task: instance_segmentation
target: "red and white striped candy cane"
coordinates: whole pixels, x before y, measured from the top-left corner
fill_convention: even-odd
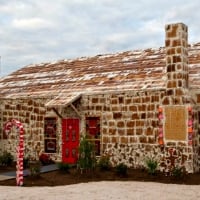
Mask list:
[[[17,149],[17,153],[16,176],[16,185],[18,186],[22,186],[23,184],[23,164],[24,148],[24,130],[23,126],[21,122],[15,119],[12,119],[6,123],[4,127],[4,130],[8,135],[11,131],[11,129],[14,125],[19,131],[19,141]]]

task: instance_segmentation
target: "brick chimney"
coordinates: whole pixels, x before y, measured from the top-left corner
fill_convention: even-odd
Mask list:
[[[172,96],[183,96],[185,92],[185,89],[189,88],[188,87],[188,29],[186,25],[182,23],[179,23],[175,24],[170,24],[165,26],[166,37],[165,41],[166,53],[166,64],[167,82],[166,80],[167,95]]]

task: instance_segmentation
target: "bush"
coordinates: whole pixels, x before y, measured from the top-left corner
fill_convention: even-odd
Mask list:
[[[30,176],[35,177],[39,177],[40,176],[41,168],[41,162],[39,161],[33,161],[29,163]]]
[[[116,168],[116,173],[121,176],[126,176],[127,174],[127,169],[128,169],[127,165],[123,164],[125,163],[121,163],[117,165]]]
[[[110,159],[109,156],[105,155],[107,156],[101,156],[98,162],[98,164],[97,164],[101,171],[102,170],[109,170],[111,167]]]
[[[86,139],[85,135],[84,137],[81,138],[79,149],[79,156],[77,164],[78,169],[80,169],[82,174],[83,169],[84,170],[93,169],[95,167],[96,163],[95,153],[94,149],[94,145]]]
[[[185,173],[185,168],[183,167],[174,167],[171,172],[172,177],[174,177],[174,179],[179,180],[177,179],[182,179],[184,176],[186,172]]]
[[[12,154],[6,151],[5,150],[1,156],[0,154],[0,165],[5,166],[11,166],[14,160],[14,158]]]
[[[71,166],[67,163],[59,162],[58,164],[57,162],[58,169],[62,172],[69,173],[70,167]]]
[[[47,165],[52,163],[52,161],[50,157],[50,155],[43,153],[39,156],[39,159],[42,164],[43,165]]]
[[[148,158],[146,161],[146,167],[149,174],[154,175],[156,174],[156,170],[158,166],[158,162],[154,159],[152,158]]]
[[[24,157],[23,160],[23,167],[26,168],[24,169],[29,168],[29,166],[30,158],[28,157]]]

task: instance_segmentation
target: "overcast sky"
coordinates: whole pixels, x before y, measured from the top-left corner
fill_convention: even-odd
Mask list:
[[[182,22],[189,26],[189,43],[195,43],[200,42],[200,0],[102,0],[0,0],[0,45],[1,67],[1,77],[6,75],[26,65],[44,62],[49,62],[62,59],[75,58],[85,56],[93,56],[99,54],[112,53],[130,50],[153,48],[164,46],[165,33],[164,29],[165,25],[171,23]]]

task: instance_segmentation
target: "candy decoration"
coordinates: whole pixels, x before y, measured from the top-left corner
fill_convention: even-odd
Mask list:
[[[188,126],[192,126],[192,120],[189,120],[188,122]]]
[[[23,184],[23,165],[24,149],[24,129],[22,123],[15,119],[12,119],[5,124],[4,129],[7,135],[8,134],[11,132],[11,128],[14,126],[18,129],[19,133],[19,141],[17,149],[17,154],[16,171],[16,185],[18,186],[22,186]]]
[[[158,110],[159,113],[162,113],[163,111],[162,107],[159,107]]]
[[[193,126],[194,120],[192,108],[190,105],[188,108],[188,145],[192,145],[193,144],[194,130]]]
[[[159,135],[159,138],[162,138],[163,136],[163,134],[161,132]]]
[[[172,148],[168,149],[168,157],[167,155],[166,159],[169,164],[168,169],[171,174],[172,171],[175,167],[176,159],[178,159],[179,155],[178,157],[176,149]]]
[[[192,140],[189,140],[188,143],[190,145],[192,145]]]
[[[163,111],[162,107],[159,107],[158,110],[159,113],[158,114],[159,123],[158,136],[158,142],[160,146],[163,146],[164,145],[163,132],[163,122],[164,116],[163,115]]]
[[[158,143],[159,141],[159,145],[164,145],[164,143],[163,138],[159,138]]]
[[[190,134],[188,135],[188,139],[192,141],[193,136]]]
[[[188,127],[188,133],[192,133],[193,130],[192,127]]]

